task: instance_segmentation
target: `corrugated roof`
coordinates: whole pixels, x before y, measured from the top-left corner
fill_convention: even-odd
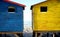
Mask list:
[[[13,3],[11,4],[16,4],[16,5],[25,7],[25,5],[15,2],[8,0],[3,0],[6,2]]]

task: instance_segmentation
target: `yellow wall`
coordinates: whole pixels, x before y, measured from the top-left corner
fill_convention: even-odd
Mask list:
[[[56,30],[60,30],[60,2],[56,1],[46,1],[46,2],[35,5],[34,5],[32,9],[33,13],[33,30],[36,31],[49,31]],[[46,12],[40,12],[40,7],[43,6],[47,6],[48,7],[48,11]]]

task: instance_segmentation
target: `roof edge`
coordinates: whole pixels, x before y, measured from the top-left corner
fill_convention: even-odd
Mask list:
[[[12,1],[8,0],[3,0],[6,2],[12,3],[13,4],[17,4],[15,5],[26,7],[25,5]]]
[[[32,10],[33,6],[31,6],[30,10]]]
[[[32,10],[33,6],[38,5],[36,4],[40,4],[48,1],[43,1],[43,2],[35,4],[31,6],[30,10]]]

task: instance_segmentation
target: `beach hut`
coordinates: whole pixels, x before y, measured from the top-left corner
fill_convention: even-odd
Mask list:
[[[32,18],[33,22],[32,24],[33,28],[32,26],[33,29],[34,34],[35,32],[39,34],[39,32],[51,32],[60,31],[60,0],[46,0],[46,1],[32,5],[31,7],[32,13]],[[36,33],[36,35],[37,35],[37,34]]]
[[[4,33],[8,32],[12,33],[10,32],[15,33],[22,33],[23,31],[23,25],[24,27],[23,22],[23,12],[25,8],[25,5],[17,3],[18,2],[14,2],[9,0],[0,0],[0,32],[6,32]]]

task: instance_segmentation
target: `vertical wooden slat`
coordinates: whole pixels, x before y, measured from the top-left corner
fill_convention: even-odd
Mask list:
[[[35,37],[37,37],[37,32],[35,32]]]
[[[42,37],[42,33],[41,32],[40,37]]]
[[[53,34],[53,37],[55,37],[55,34]]]

